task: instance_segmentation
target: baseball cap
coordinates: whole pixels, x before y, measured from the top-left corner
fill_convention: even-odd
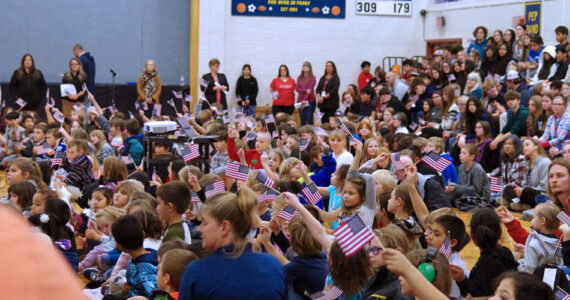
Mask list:
[[[506,80],[514,80],[520,77],[519,76],[519,75],[517,71],[511,70],[507,72],[506,76]]]

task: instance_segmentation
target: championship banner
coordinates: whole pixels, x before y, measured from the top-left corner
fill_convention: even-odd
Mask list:
[[[279,17],[294,17],[317,18],[322,18],[345,19],[345,8],[346,0],[232,0],[232,16],[256,16]]]

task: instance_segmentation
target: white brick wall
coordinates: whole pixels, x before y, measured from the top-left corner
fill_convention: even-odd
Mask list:
[[[247,17],[231,16],[231,0],[200,0],[200,36],[199,71],[200,75],[209,72],[208,64],[209,58],[216,57],[221,61],[220,71],[226,75],[230,84],[230,93],[229,102],[233,104],[235,83],[240,75],[243,64],[251,63],[253,75],[257,78],[260,88],[257,105],[263,105],[271,101],[269,84],[276,75],[280,64],[286,64],[294,78],[299,75],[303,61],[311,61],[317,80],[323,74],[326,61],[331,60],[335,62],[341,81],[341,93],[349,83],[357,83],[357,77],[360,71],[360,63],[364,60],[372,61],[372,68],[381,63],[384,56],[412,56],[425,54],[422,18],[418,12],[427,5],[427,0],[414,0],[412,17],[380,16],[369,16],[355,15],[355,0],[346,0],[346,19],[291,18],[285,17]],[[191,84],[197,84],[196,78]]]

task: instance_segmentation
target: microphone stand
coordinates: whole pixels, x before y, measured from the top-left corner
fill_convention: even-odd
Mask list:
[[[109,71],[112,73],[112,104],[116,106],[115,101],[115,77],[118,75],[112,70]]]

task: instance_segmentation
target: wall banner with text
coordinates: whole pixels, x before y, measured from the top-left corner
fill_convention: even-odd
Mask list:
[[[279,17],[295,17],[318,18],[326,18],[341,19],[345,18],[346,5],[346,0],[232,0],[232,16],[256,16]]]

